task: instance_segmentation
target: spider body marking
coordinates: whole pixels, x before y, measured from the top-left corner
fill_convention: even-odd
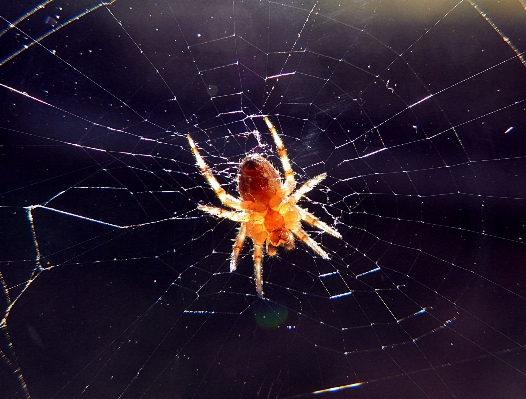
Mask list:
[[[294,212],[289,215],[280,213],[278,206],[280,205],[284,197],[280,176],[278,172],[269,161],[259,155],[246,157],[240,165],[238,176],[238,190],[244,207],[255,212],[256,216],[247,227],[247,235],[258,245],[267,244],[267,253],[272,256],[276,254],[275,246],[283,245],[288,249],[294,248],[294,236],[290,231],[295,227],[294,222],[299,222],[299,215]],[[257,223],[258,216],[263,216],[263,224]],[[288,216],[287,224],[284,216]]]
[[[191,137],[187,137],[198,167],[223,205],[234,210],[199,204],[199,209],[214,216],[228,219],[241,223],[240,228],[233,247],[230,264],[230,272],[236,270],[238,257],[247,236],[253,241],[254,249],[253,255],[256,290],[259,297],[263,297],[262,261],[264,247],[269,256],[277,255],[277,247],[282,246],[287,250],[293,249],[295,237],[303,242],[324,259],[329,259],[328,254],[301,227],[301,220],[340,239],[340,233],[304,209],[297,205],[298,201],[326,177],[325,172],[307,181],[298,190],[294,191],[296,184],[286,150],[276,130],[266,115],[264,119],[274,139],[285,175],[285,183],[281,178],[279,173],[269,161],[260,155],[250,155],[241,162],[238,174],[238,190],[240,198],[233,197],[222,188],[201,156]]]

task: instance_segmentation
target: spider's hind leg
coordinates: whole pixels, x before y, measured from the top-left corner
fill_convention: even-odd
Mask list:
[[[293,191],[296,185],[294,174],[291,167],[287,152],[281,139],[278,134],[276,129],[271,122],[267,116],[264,116],[264,120],[274,139],[277,149],[282,165],[285,177],[285,194],[288,195]]]
[[[208,166],[204,160],[201,156],[193,140],[190,135],[187,135],[187,138],[194,156],[197,164],[202,174],[206,179],[214,191],[216,195],[223,204],[229,207],[234,209],[241,210],[241,201],[226,192],[221,186],[215,177],[210,170]]]

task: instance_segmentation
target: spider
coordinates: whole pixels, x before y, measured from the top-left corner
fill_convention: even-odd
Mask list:
[[[248,155],[240,164],[238,174],[238,186],[239,198],[230,195],[220,185],[201,156],[189,134],[187,137],[198,167],[223,205],[234,210],[206,205],[198,205],[199,209],[211,215],[241,223],[233,248],[230,261],[230,272],[236,271],[238,257],[246,237],[252,238],[254,249],[253,256],[256,290],[259,297],[263,297],[262,263],[264,245],[268,256],[277,255],[277,247],[282,246],[287,250],[293,249],[296,237],[324,259],[329,259],[329,255],[302,229],[301,220],[337,238],[341,238],[340,233],[297,204],[300,199],[326,177],[325,172],[307,181],[295,191],[296,181],[283,143],[271,121],[265,115],[264,120],[274,139],[284,172],[285,181],[283,182],[279,173],[269,161],[260,155]]]

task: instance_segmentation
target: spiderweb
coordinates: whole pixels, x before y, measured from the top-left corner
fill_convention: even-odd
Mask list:
[[[526,4],[522,1],[389,1],[158,1],[47,1],[4,2],[0,7],[1,172],[0,177],[1,389],[3,397],[62,398],[288,398],[319,396],[365,398],[520,398],[526,390],[525,185],[526,72],[525,49]],[[299,183],[326,171],[328,176],[300,205],[342,233],[342,240],[306,228],[332,257],[324,261],[302,244],[264,260],[265,300],[256,296],[250,243],[245,244],[236,273],[229,273],[229,257],[238,226],[233,221],[213,219],[197,210],[197,204],[220,204],[196,166],[185,136],[190,134],[223,187],[236,196],[237,163],[248,154],[261,153],[279,167],[279,158],[262,116],[267,114],[281,134]]]

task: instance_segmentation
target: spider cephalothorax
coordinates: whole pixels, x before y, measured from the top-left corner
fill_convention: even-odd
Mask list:
[[[238,257],[246,237],[252,238],[254,246],[254,261],[256,289],[259,296],[263,297],[262,262],[264,246],[268,255],[273,256],[277,254],[277,247],[282,246],[288,250],[293,249],[295,236],[307,245],[323,258],[328,259],[328,255],[301,227],[302,220],[340,239],[340,233],[297,205],[298,201],[326,177],[325,172],[307,181],[298,190],[294,191],[296,183],[285,148],[276,130],[266,115],[264,119],[275,141],[285,175],[285,182],[282,181],[278,172],[270,162],[260,155],[250,155],[241,162],[238,174],[238,190],[240,199],[229,195],[219,184],[200,155],[192,139],[188,136],[189,142],[199,168],[215,192],[222,204],[235,210],[229,210],[212,206],[199,205],[199,209],[215,216],[229,219],[241,223],[233,249],[230,264],[230,271],[235,271]]]

